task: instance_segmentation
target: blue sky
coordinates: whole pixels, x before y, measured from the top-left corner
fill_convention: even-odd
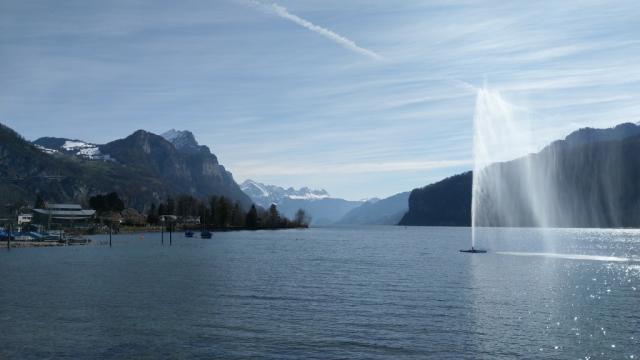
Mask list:
[[[125,136],[140,128],[159,133],[171,128],[192,130],[200,142],[209,146],[239,182],[247,178],[283,186],[308,186],[328,189],[331,194],[351,199],[386,196],[418,187],[471,168],[475,90],[486,81],[511,103],[527,110],[538,148],[583,126],[607,127],[622,122],[640,122],[640,7],[635,2],[589,1],[574,2],[498,1],[335,1],[331,0],[263,2],[247,0],[191,1],[1,1],[0,6],[0,121],[32,140],[41,136],[63,136],[101,143]]]

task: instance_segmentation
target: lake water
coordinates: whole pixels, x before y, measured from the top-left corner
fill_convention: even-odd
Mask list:
[[[0,250],[0,358],[19,359],[65,358],[107,359],[144,358],[224,359],[265,358],[289,359],[370,358],[563,359],[640,358],[640,231],[631,230],[573,230],[494,229],[480,231],[481,245],[490,249],[488,254],[461,254],[457,250],[469,247],[469,228],[372,227],[368,228],[320,228],[301,230],[214,233],[213,240],[190,239],[174,234],[172,247],[160,244],[160,234],[115,236],[112,247],[98,244],[104,237],[89,246]]]

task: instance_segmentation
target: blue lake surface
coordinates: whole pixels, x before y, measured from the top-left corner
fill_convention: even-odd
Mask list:
[[[114,236],[112,248],[105,244],[106,237],[96,237],[93,246],[1,250],[0,255],[0,359],[74,358],[95,359],[147,358],[208,359],[392,358],[477,359],[619,359],[640,358],[640,230],[532,229],[479,229],[479,246],[491,250],[486,254],[461,254],[457,250],[470,247],[470,228],[391,227],[359,227],[298,230],[214,233],[213,239],[186,238],[174,233],[172,246],[160,245],[160,234]]]

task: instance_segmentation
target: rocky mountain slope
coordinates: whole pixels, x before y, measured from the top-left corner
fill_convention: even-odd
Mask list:
[[[0,125],[0,194],[13,201],[33,202],[37,193],[48,200],[64,202],[69,201],[84,203],[94,194],[116,191],[133,207],[141,209],[150,204],[178,194],[189,194],[199,197],[207,197],[212,195],[225,196],[248,208],[252,202],[240,189],[231,175],[206,148],[199,145],[197,152],[180,149],[162,137],[143,130],[136,131],[130,136],[100,146],[83,141],[58,138],[42,138],[30,143],[5,126]]]

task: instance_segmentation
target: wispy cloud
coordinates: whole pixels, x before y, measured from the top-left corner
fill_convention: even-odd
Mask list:
[[[342,46],[347,49],[355,52],[375,60],[384,60],[384,57],[373,51],[357,45],[354,41],[349,39],[326,28],[319,26],[288,11],[286,8],[275,3],[270,4],[266,4],[253,0],[248,0],[243,2],[290,21],[332,41]]]
[[[248,178],[253,177],[258,177],[275,174],[286,175],[298,175],[327,174],[342,175],[353,174],[394,172],[441,169],[453,167],[466,166],[472,164],[471,160],[427,160],[425,161],[398,161],[344,164],[315,164],[311,165],[289,164],[282,163],[266,165],[261,162],[250,162],[241,164],[240,169],[245,169],[241,175]]]

